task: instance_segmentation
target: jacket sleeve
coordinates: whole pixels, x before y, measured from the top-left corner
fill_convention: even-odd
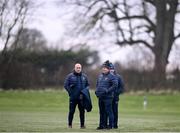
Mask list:
[[[121,76],[119,74],[118,76],[118,93],[117,91],[118,95],[119,95],[123,93],[124,91],[124,83]]]
[[[111,85],[107,90],[106,94],[107,93],[112,92],[118,87],[118,82],[114,75],[111,75],[111,80],[110,78]]]
[[[70,94],[70,75],[68,75],[65,80],[64,85],[65,90],[69,93],[67,94]]]
[[[86,80],[85,88],[89,89],[90,84],[89,83],[87,76],[85,76]]]
[[[96,87],[95,94],[98,98],[100,95],[98,91],[97,91],[99,83],[99,78],[98,76],[96,83]]]

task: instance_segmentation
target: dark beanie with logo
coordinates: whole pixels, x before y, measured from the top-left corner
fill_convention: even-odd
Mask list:
[[[105,68],[110,69],[111,65],[109,61],[110,60],[108,60],[104,62],[102,66],[103,67],[107,67]]]

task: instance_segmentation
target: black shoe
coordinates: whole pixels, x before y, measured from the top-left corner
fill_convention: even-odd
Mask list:
[[[68,125],[68,128],[72,128],[72,125]]]
[[[96,130],[100,130],[104,129],[104,127],[97,127]]]
[[[109,130],[114,128],[110,126],[107,126],[106,129]]]
[[[86,126],[82,126],[79,128],[84,129],[86,128]]]
[[[118,126],[114,126],[114,129],[118,129]]]

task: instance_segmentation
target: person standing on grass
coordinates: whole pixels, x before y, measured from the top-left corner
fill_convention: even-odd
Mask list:
[[[66,78],[64,83],[64,87],[68,93],[69,95],[69,106],[68,123],[68,127],[71,128],[72,128],[72,124],[74,113],[75,113],[76,105],[78,105],[80,121],[80,128],[85,128],[85,109],[83,105],[83,94],[81,92],[84,88],[89,89],[89,85],[87,76],[83,73],[82,72],[82,68],[81,64],[77,63],[76,63],[74,67],[74,69],[72,73],[68,74]]]
[[[123,93],[124,91],[124,84],[122,78],[119,74],[116,73],[114,65],[111,63],[110,64],[110,74],[111,72],[114,76],[115,75],[116,78],[118,82],[118,85],[114,91],[114,95],[112,103],[112,107],[114,116],[114,128],[117,129],[118,127],[118,109],[119,95]]]
[[[102,65],[102,72],[99,76],[97,80],[96,89],[95,93],[98,98],[99,112],[100,116],[99,123],[99,127],[97,127],[97,130],[106,129],[110,129],[114,128],[114,117],[113,113],[112,106],[113,95],[114,91],[118,84],[116,78],[113,74],[110,73],[110,63],[111,62],[107,61]],[[106,118],[108,117],[109,119],[109,125],[107,128],[107,122]]]

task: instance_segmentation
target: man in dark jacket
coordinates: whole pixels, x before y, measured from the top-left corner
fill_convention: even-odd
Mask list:
[[[69,107],[68,124],[69,128],[72,128],[72,124],[74,113],[75,113],[76,105],[78,105],[79,112],[80,118],[80,126],[81,128],[85,128],[85,123],[84,125],[85,119],[85,110],[83,106],[83,94],[81,92],[84,88],[88,89],[89,87],[89,85],[87,77],[83,72],[82,74],[82,68],[81,64],[77,63],[76,65],[75,63],[74,71],[68,75],[67,76],[64,85],[64,87],[67,91],[69,95]]]
[[[114,91],[117,86],[117,81],[114,75],[110,73],[110,63],[111,62],[107,61],[103,64],[102,69],[102,74],[99,75],[97,82],[96,89],[95,93],[98,98],[99,112],[100,116],[99,127],[96,129],[107,129],[105,128],[112,129],[114,126],[114,117],[112,109],[112,105],[113,95]],[[106,118],[106,114],[109,119],[109,127],[106,127],[107,123]]]
[[[114,65],[111,63],[110,64],[110,72],[114,75],[115,75],[116,78],[118,82],[118,86],[117,87],[114,91],[114,96],[112,104],[112,106],[114,117],[114,128],[117,129],[118,127],[118,109],[119,95],[123,93],[124,91],[124,84],[122,78],[119,74],[116,73]]]

